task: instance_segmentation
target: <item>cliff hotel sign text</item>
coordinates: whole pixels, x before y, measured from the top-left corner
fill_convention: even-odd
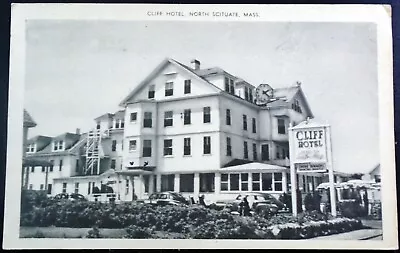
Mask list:
[[[326,132],[324,127],[320,127],[316,128],[293,129],[293,148],[294,154],[293,158],[295,163],[300,164],[323,164],[327,162],[326,155],[327,150],[326,141]]]

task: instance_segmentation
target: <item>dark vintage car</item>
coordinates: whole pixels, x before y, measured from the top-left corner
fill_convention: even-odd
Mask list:
[[[239,194],[234,200],[222,201],[217,201],[215,205],[222,206],[228,210],[232,212],[240,212],[241,208],[241,204],[246,196],[249,203],[250,211],[254,212],[258,212],[265,211],[269,213],[277,213],[282,210],[286,210],[286,206],[272,195],[267,193],[257,192],[251,192],[247,193]]]
[[[155,205],[188,205],[189,201],[180,194],[175,192],[160,192],[158,193],[154,193],[150,195],[148,199],[143,202],[145,203]]]
[[[88,200],[81,194],[75,193],[69,193],[71,194],[65,193],[61,193],[54,196],[54,199],[59,200],[63,200],[80,201],[84,201]]]

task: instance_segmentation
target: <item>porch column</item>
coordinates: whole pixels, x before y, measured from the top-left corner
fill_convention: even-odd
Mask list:
[[[117,196],[117,200],[121,200],[120,195],[120,190],[121,192],[120,185],[120,176],[121,175],[117,174],[117,181],[116,183],[117,187],[116,192]]]
[[[199,173],[195,173],[194,176],[194,197],[197,198],[199,197],[200,193],[200,180]]]
[[[214,181],[215,187],[215,194],[220,194],[220,190],[221,174],[219,173],[215,173],[215,177]]]
[[[143,198],[144,188],[144,180],[143,175],[140,175],[134,179],[137,179],[135,180],[135,184],[133,185],[136,185],[135,190],[136,194],[138,199],[142,199]]]
[[[287,174],[286,172],[282,172],[282,189],[284,193],[287,193],[288,192],[287,185]]]
[[[129,176],[130,188],[131,188],[130,193],[131,191],[131,200],[133,201],[135,198],[136,193],[135,192],[134,176]]]
[[[154,179],[155,175],[149,175],[149,192],[148,190],[149,195],[153,193],[154,185]]]
[[[175,174],[174,179],[174,191],[176,192],[180,192],[180,174]]]
[[[161,174],[157,174],[156,177],[157,178],[156,187],[157,192],[160,192],[161,190]]]

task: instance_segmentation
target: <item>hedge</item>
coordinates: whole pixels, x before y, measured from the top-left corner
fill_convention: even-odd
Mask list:
[[[299,239],[340,232],[349,231],[360,228],[362,225],[360,221],[352,219],[335,219],[315,211],[302,214],[295,218],[289,214],[279,214],[267,219],[261,216],[247,217],[237,217],[225,211],[212,210],[201,206],[176,207],[172,206],[153,206],[144,204],[128,203],[115,204],[111,203],[88,202],[80,201],[74,202],[67,200],[58,201],[46,199],[42,201],[31,201],[32,206],[27,206],[21,209],[21,226],[33,226],[38,227],[49,226],[83,228],[93,228],[87,237],[96,238],[100,237],[97,228],[126,228],[128,238],[162,238],[166,233],[174,238],[217,239]]]

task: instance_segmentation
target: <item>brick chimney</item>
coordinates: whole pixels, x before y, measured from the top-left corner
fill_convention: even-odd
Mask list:
[[[79,135],[80,135],[80,128],[76,128],[76,134]]]
[[[200,61],[196,60],[198,59],[194,59],[190,62],[192,63],[192,68],[195,70],[199,70],[200,68]]]

